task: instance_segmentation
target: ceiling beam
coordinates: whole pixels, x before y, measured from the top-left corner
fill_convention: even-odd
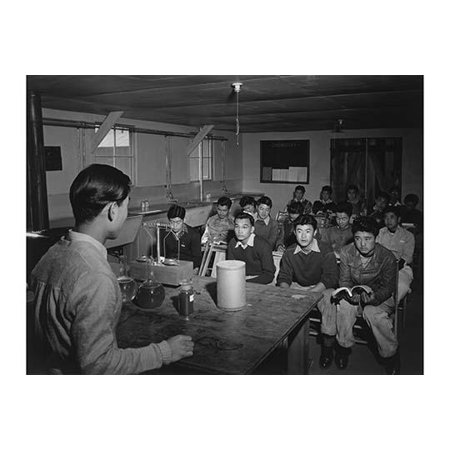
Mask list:
[[[206,136],[214,127],[214,125],[204,125],[199,131],[187,148],[187,154],[190,155],[197,147],[200,143]]]
[[[101,125],[98,131],[94,135],[90,146],[92,154],[96,150],[99,145],[117,121],[123,114],[123,111],[114,111],[110,112]]]

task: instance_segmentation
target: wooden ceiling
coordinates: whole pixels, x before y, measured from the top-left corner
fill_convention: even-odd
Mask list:
[[[42,107],[47,108],[100,114],[105,115],[112,111],[125,111],[122,117],[198,127],[211,124],[218,130],[236,130],[236,95],[231,85],[237,81],[243,83],[239,96],[240,133],[248,132],[333,130],[340,118],[344,130],[372,128],[423,128],[423,76],[380,76],[338,75],[334,76],[256,75],[235,76],[231,75],[128,75],[82,75],[29,75],[27,79],[27,88],[41,94]]]

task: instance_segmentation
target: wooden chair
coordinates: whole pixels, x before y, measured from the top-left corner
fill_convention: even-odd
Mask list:
[[[216,263],[226,258],[226,250],[227,246],[224,244],[209,243],[209,242],[205,244],[202,260],[199,271],[199,276],[208,276],[208,274],[215,278],[216,276]],[[209,266],[212,260],[212,267]]]

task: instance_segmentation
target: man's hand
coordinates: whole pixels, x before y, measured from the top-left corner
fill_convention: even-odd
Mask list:
[[[277,251],[280,252],[284,252],[285,250],[285,246],[282,244],[281,244],[277,247]]]
[[[193,275],[198,275],[199,271],[199,267],[198,267],[194,269],[193,270]]]
[[[193,356],[193,350],[194,344],[192,340],[192,337],[184,335],[178,335],[167,339],[167,340],[172,352],[172,358],[171,362],[174,362],[186,357]]]
[[[370,292],[370,295],[364,292],[360,294],[361,300],[361,305],[363,306],[372,304],[375,299],[375,296],[373,292]]]

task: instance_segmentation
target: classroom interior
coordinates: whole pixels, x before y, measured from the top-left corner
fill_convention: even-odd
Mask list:
[[[369,203],[373,204],[377,193],[397,185],[402,198],[411,192],[419,197],[418,209],[424,212],[423,149],[423,76],[405,75],[367,76],[235,75],[95,75],[27,75],[27,277],[42,254],[63,232],[74,225],[69,199],[70,184],[81,169],[94,162],[114,165],[129,175],[133,185],[129,206],[129,217],[139,217],[141,226],[131,242],[126,242],[120,249],[132,260],[154,251],[144,224],[166,221],[167,204],[179,203],[187,208],[186,223],[200,228],[215,211],[214,202],[224,194],[233,200],[233,212],[238,211],[238,201],[243,195],[268,196],[272,201],[272,218],[284,211],[296,185],[304,186],[306,199],[316,201],[323,185],[332,185],[335,201],[342,201],[347,184],[357,184]],[[398,313],[402,374],[423,374],[423,238],[419,237],[414,263],[414,279],[408,301]],[[309,373],[314,375],[329,374],[375,375],[384,373],[371,343],[355,345],[349,368],[343,373],[333,366],[324,371],[318,364],[320,349],[318,337],[311,333],[309,337]],[[273,353],[256,372],[260,374],[285,374],[282,350]],[[266,143],[298,143],[297,153],[284,149],[264,151]],[[33,373],[32,343],[28,342],[27,373]]]

